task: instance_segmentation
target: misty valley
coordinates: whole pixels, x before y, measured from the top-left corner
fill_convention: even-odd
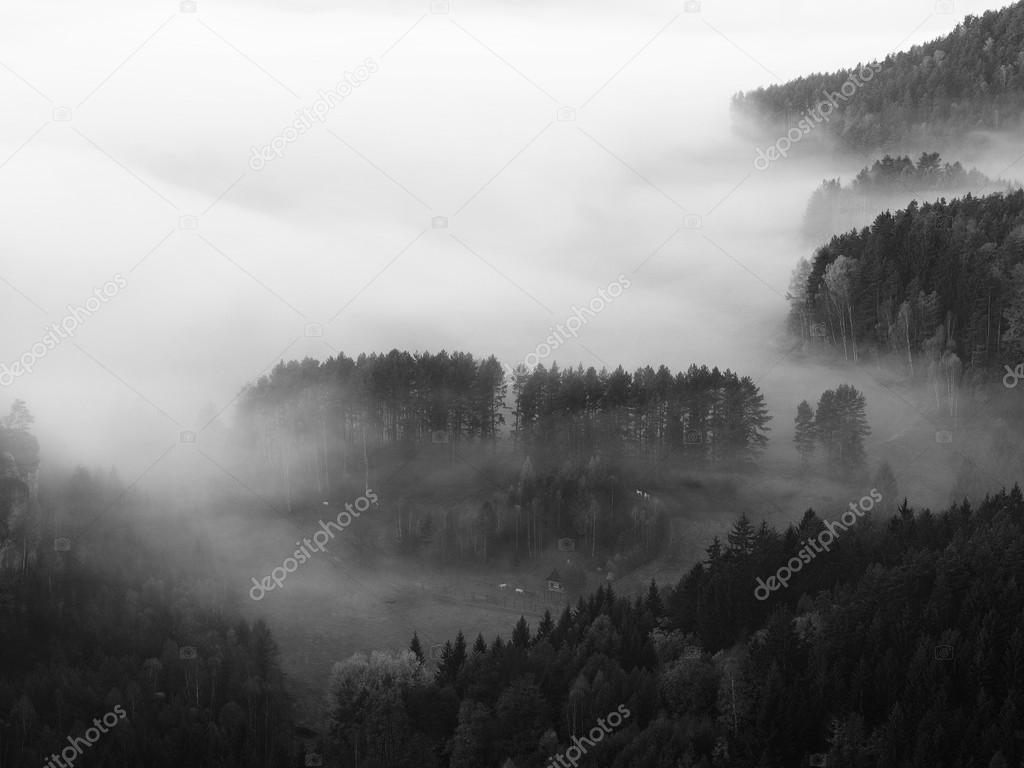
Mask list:
[[[769,10],[693,0],[628,9],[555,3],[549,8],[424,2],[386,9],[313,3],[219,8],[187,0],[150,15],[120,4],[104,38],[118,54],[73,76],[75,53],[33,54],[64,11],[45,1],[4,38],[11,118],[0,126],[0,184],[10,224],[0,286],[7,316],[0,391],[0,768],[293,768],[785,768],[1024,767],[1024,283],[1024,4],[930,2],[885,17],[901,34],[878,36],[885,7]],[[111,249],[96,256],[61,250],[96,227]],[[72,109],[55,102],[58,64],[84,100]],[[35,135],[18,121],[41,98],[48,118]],[[127,104],[145,129],[137,135],[112,117]],[[148,102],[149,85],[163,83],[174,112]],[[71,11],[63,31],[96,29],[95,21]],[[169,150],[162,131],[204,138]],[[237,114],[206,120],[221,99]],[[70,175],[37,187],[46,167]],[[367,59],[362,35],[382,52]]]

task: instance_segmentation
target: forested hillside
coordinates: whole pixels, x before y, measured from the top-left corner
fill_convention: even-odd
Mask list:
[[[341,766],[449,766],[512,765],[529,768],[575,759],[618,768],[805,765],[812,754],[829,766],[1013,766],[1024,757],[1020,722],[1024,704],[1024,567],[1024,498],[1017,487],[984,500],[976,509],[965,501],[938,515],[901,505],[892,520],[893,500],[884,499],[766,601],[754,596],[758,580],[776,572],[805,540],[825,534],[826,524],[813,510],[782,533],[740,518],[725,542],[712,541],[703,560],[673,589],[651,586],[646,598],[624,599],[605,587],[556,618],[548,615],[533,628],[521,619],[505,638],[452,639],[436,666],[424,661],[417,637],[407,652],[354,657],[335,666],[331,689],[334,724],[328,752]]]
[[[911,200],[937,199],[940,195],[951,196],[955,194],[994,192],[999,187],[1006,189],[1009,185],[989,178],[975,168],[967,170],[958,162],[944,164],[938,152],[922,153],[916,164],[909,156],[885,156],[860,170],[849,184],[843,185],[838,178],[824,180],[809,200],[803,223],[803,234],[807,239],[818,242],[829,239],[833,234],[864,226],[880,211],[892,207],[901,207]]]
[[[1024,191],[909,205],[905,210],[880,214],[869,227],[836,236],[816,251],[812,261],[801,260],[794,274],[789,296],[791,330],[801,338],[837,349],[849,360],[867,359],[875,353],[891,353],[904,362],[910,377],[926,375],[957,382],[963,371],[980,378],[985,371],[1019,363],[1024,356]]]
[[[959,138],[978,130],[1020,132],[1024,118],[1024,3],[1017,2],[999,11],[989,11],[980,16],[969,15],[949,35],[886,57],[879,72],[816,128],[816,132],[838,140],[841,147],[866,151]],[[826,94],[840,92],[844,84],[862,68],[858,66],[829,73],[817,73],[733,96],[734,119],[742,126],[758,125],[783,132],[798,120],[801,114],[826,99]]]
[[[290,711],[275,644],[265,623],[244,621],[216,574],[211,551],[197,540],[188,555],[156,551],[135,520],[144,497],[130,492],[113,476],[101,478],[81,468],[60,483],[42,484],[37,493],[35,471],[39,463],[39,444],[28,430],[33,420],[20,400],[0,428],[0,458],[5,463],[0,500],[0,722],[0,766],[39,768],[55,755],[65,763],[110,768],[125,766],[270,768],[294,765]],[[68,740],[79,739],[102,717],[109,727],[77,758]],[[159,536],[172,541],[175,523],[169,520]]]

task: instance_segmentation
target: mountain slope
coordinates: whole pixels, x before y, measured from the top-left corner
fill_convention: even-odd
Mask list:
[[[859,150],[885,149],[932,140],[953,140],[979,130],[1019,131],[1024,125],[1024,2],[1018,2],[999,11],[990,11],[979,17],[968,15],[949,35],[886,57],[878,72],[849,95],[814,133],[836,139],[849,148]],[[732,106],[737,127],[791,127],[805,110],[812,109],[831,93],[842,92],[843,84],[858,77],[863,68],[858,66],[829,73],[816,73],[781,84],[734,95]]]

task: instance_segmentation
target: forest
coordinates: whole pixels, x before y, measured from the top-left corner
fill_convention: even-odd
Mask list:
[[[344,766],[540,766],[568,756],[598,721],[623,705],[632,716],[588,750],[594,764],[619,768],[806,765],[811,758],[839,768],[910,765],[999,767],[1019,765],[1024,753],[1019,731],[1024,692],[1024,596],[1018,586],[1024,575],[1024,498],[1016,485],[972,505],[965,500],[938,514],[887,498],[766,602],[754,598],[755,579],[775,571],[804,539],[824,531],[825,523],[813,509],[782,532],[740,517],[724,542],[712,540],[704,558],[676,585],[651,584],[645,597],[622,598],[605,586],[555,617],[549,613],[534,627],[521,618],[506,638],[478,636],[470,647],[461,632],[448,642],[437,665],[427,663],[415,634],[408,650],[354,656],[336,665],[331,683],[334,725],[329,738],[330,753]]]
[[[900,500],[892,473],[882,467],[874,478],[880,503],[766,601],[753,589],[807,541],[826,530],[835,510],[810,510],[783,531],[741,515],[725,538],[708,541],[704,555],[677,584],[651,583],[645,595],[629,599],[605,585],[532,625],[521,616],[504,637],[451,637],[435,662],[412,632],[408,649],[356,654],[335,664],[328,687],[332,726],[320,736],[295,726],[274,639],[264,623],[242,620],[201,539],[185,559],[156,545],[181,536],[172,518],[145,532],[135,510],[147,500],[118,481],[79,469],[61,485],[40,487],[33,514],[40,524],[7,537],[31,555],[0,573],[0,629],[5,650],[0,694],[0,760],[13,767],[41,765],[100,714],[121,706],[128,717],[90,750],[88,765],[291,766],[314,754],[338,766],[540,766],[584,752],[597,764],[612,766],[752,766],[797,764],[824,756],[828,765],[1017,765],[1024,755],[1018,733],[1024,681],[1024,598],[1016,585],[1024,578],[1024,498],[1017,487],[933,513]],[[33,484],[39,456],[27,407],[20,402],[0,429],[10,479]],[[827,441],[844,411],[857,427],[860,394],[842,386],[806,409],[810,439]],[[58,511],[79,517],[74,546],[49,546]],[[4,520],[27,503],[23,494],[5,496]]]
[[[805,342],[837,350],[845,360],[872,360],[884,353],[902,361],[910,378],[955,382],[964,374],[969,382],[991,380],[993,371],[1018,364],[1024,354],[1024,190],[1009,193],[909,205],[901,211],[880,213],[869,227],[837,235],[815,251],[812,260],[801,259],[793,274],[789,294],[791,331]]]
[[[1024,54],[1019,43],[1024,32],[1024,3],[1018,2],[1003,9],[968,16],[948,35],[885,57],[879,73],[817,130],[835,141],[841,149],[860,151],[894,149],[907,145],[942,144],[975,131],[1020,131],[1024,117]],[[829,73],[814,73],[785,83],[737,93],[731,101],[735,125],[744,130],[763,130],[766,125],[784,132],[803,112],[822,101],[826,93],[839,91],[847,80],[862,68],[858,66]]]
[[[26,401],[15,399],[0,429],[0,768],[318,768],[786,768],[1024,767],[1024,502],[1019,431],[1023,412],[1002,375],[1024,369],[1024,191],[940,155],[1000,132],[1019,137],[1024,129],[1024,1],[966,18],[948,35],[888,56],[806,143],[862,153],[868,164],[846,183],[827,177],[807,203],[802,234],[817,246],[795,265],[784,304],[773,294],[770,310],[744,304],[746,273],[715,273],[734,295],[714,296],[686,245],[680,264],[645,267],[659,306],[642,315],[644,329],[713,328],[714,355],[758,373],[752,350],[778,360],[759,377],[701,362],[690,343],[643,353],[622,314],[604,341],[627,366],[511,365],[486,351],[412,349],[422,339],[442,339],[448,314],[407,335],[403,323],[440,303],[424,275],[452,287],[450,263],[411,254],[375,286],[403,249],[360,289],[358,275],[382,245],[409,226],[371,208],[375,189],[350,168],[383,176],[423,207],[413,248],[438,249],[452,240],[510,283],[410,189],[434,176],[487,180],[451,217],[492,207],[502,213],[460,226],[481,249],[506,249],[525,273],[531,248],[565,261],[536,274],[554,283],[635,248],[625,220],[649,217],[618,173],[645,195],[663,191],[579,127],[572,106],[547,116],[616,159],[614,180],[597,175],[521,216],[508,201],[535,194],[500,165],[478,174],[492,155],[474,136],[504,133],[472,118],[437,141],[411,110],[394,147],[330,133],[358,157],[318,178],[327,156],[295,149],[272,172],[303,162],[301,184],[247,172],[138,260],[140,278],[174,260],[162,243],[202,243],[204,257],[187,284],[197,308],[204,292],[250,336],[291,332],[262,291],[307,320],[320,302],[296,297],[305,281],[323,284],[330,306],[367,294],[327,339],[307,333],[292,358],[329,346],[333,356],[278,360],[238,371],[230,361],[253,352],[232,332],[220,348],[199,310],[173,313],[183,339],[205,329],[201,344],[124,343],[120,330],[168,319],[146,300],[142,316],[109,315],[119,341],[88,361],[135,396],[72,398],[76,409],[110,410],[111,435],[88,432],[79,444],[143,451],[122,435],[147,423],[158,354],[180,361],[166,386],[218,398],[193,354],[222,362],[232,402],[201,417],[196,432],[159,427],[173,445],[126,484],[115,469],[78,466],[58,442],[96,422],[52,419],[41,432]],[[734,94],[733,129],[781,132],[864,68],[858,66]],[[704,216],[753,246],[759,272],[797,261],[799,214],[763,225],[777,208],[723,209],[745,178]],[[630,147],[689,195],[728,183],[709,142],[677,162],[675,148],[691,126],[670,123],[671,144]],[[472,38],[467,48],[538,86],[495,50],[450,18],[449,2],[435,2],[395,33],[430,51],[429,26]],[[373,487],[374,509],[299,568],[291,542]],[[477,338],[520,341],[513,304],[489,327],[490,294],[479,279],[458,312],[480,323]],[[458,91],[445,73],[411,99],[383,91],[373,109],[490,104]],[[277,563],[288,576],[265,601],[247,590]],[[281,296],[264,282],[280,261],[274,232],[291,249]],[[496,103],[506,97],[486,69],[458,62]],[[338,42],[304,31],[301,47],[326,60]],[[235,283],[215,284],[210,259],[268,305],[249,305]],[[477,17],[487,40],[526,21]],[[262,90],[271,72],[230,43]],[[632,71],[601,97],[609,105],[617,88],[656,82]],[[371,350],[351,357],[328,344],[362,323],[345,341]],[[799,179],[804,191],[835,170],[820,163]],[[209,185],[166,176],[160,187],[204,191]],[[721,305],[705,320],[698,300],[684,281]],[[920,489],[934,479],[941,502],[922,506]],[[258,51],[257,13],[239,44]],[[179,163],[161,149],[146,175]],[[616,21],[606,30],[618,46],[633,30]],[[612,216],[586,196],[596,190],[616,204]],[[251,240],[216,247],[236,225]],[[317,267],[298,260],[311,235]],[[119,146],[131,183],[137,156]],[[51,387],[63,400],[78,371]],[[654,134],[644,112],[623,119]],[[143,349],[143,366],[112,374]],[[276,8],[279,29],[304,29]],[[530,220],[533,242],[509,235]],[[295,76],[283,54],[267,66]],[[518,154],[540,152],[539,132]],[[181,287],[160,272],[149,285]],[[574,230],[546,229],[562,215]],[[237,88],[238,103],[264,99]],[[117,723],[88,737],[113,712]],[[228,42],[207,26],[206,43]]]
[[[233,432],[237,471],[247,484],[288,514],[316,508],[320,499],[356,496],[370,469],[385,480],[390,492],[379,513],[400,553],[427,555],[440,562],[492,560],[498,556],[535,557],[564,537],[577,538],[594,559],[617,556],[636,566],[665,551],[669,512],[656,500],[639,504],[635,489],[680,473],[713,470],[751,472],[768,441],[770,418],[761,393],[749,377],[693,364],[683,373],[647,366],[637,371],[518,366],[510,374],[493,356],[479,360],[465,352],[411,353],[394,350],[388,354],[283,362],[243,391]],[[580,578],[570,568],[565,577],[575,584]],[[457,492],[459,501],[437,502]],[[369,536],[365,525],[353,538]]]
[[[1008,188],[1009,184],[990,179],[974,167],[967,171],[959,161],[943,163],[939,152],[923,152],[916,163],[909,157],[888,155],[861,169],[848,185],[843,185],[838,178],[824,180],[809,199],[801,231],[809,241],[820,242],[838,233],[862,226],[878,212],[897,202],[904,204],[911,199],[936,198],[940,195],[951,196],[967,193],[978,194],[997,191],[998,187]]]
[[[251,451],[252,482],[268,484],[290,504],[296,488],[316,489],[321,494],[332,488],[331,465],[346,473],[362,468],[365,455],[410,459],[433,446],[443,453],[463,443],[491,450],[510,445],[521,461],[528,457],[538,473],[567,465],[583,469],[596,453],[658,461],[672,452],[694,466],[745,466],[754,461],[767,442],[769,416],[761,393],[749,377],[698,365],[674,374],[665,366],[642,368],[631,374],[619,366],[613,371],[538,365],[531,370],[520,364],[508,377],[496,358],[477,359],[467,352],[412,353],[393,350],[386,354],[361,355],[354,360],[342,354],[321,362],[311,359],[283,362],[244,391],[239,403],[238,446]]]
[[[114,474],[104,477],[80,468],[64,479],[37,484],[40,445],[31,432],[32,416],[20,400],[0,427],[0,455],[5,461],[0,512],[3,545],[0,549],[0,754],[0,766],[39,768],[55,756],[66,765],[105,766],[291,766],[294,752],[290,704],[279,662],[279,651],[265,622],[243,619],[225,584],[217,577],[208,545],[198,539],[189,542],[182,557],[154,545],[153,531],[143,532],[136,515],[147,503],[144,495],[130,490]],[[84,757],[69,749],[69,739],[81,737],[95,720],[119,707],[127,716],[89,747]],[[175,521],[166,519],[155,538],[166,543],[179,537]]]

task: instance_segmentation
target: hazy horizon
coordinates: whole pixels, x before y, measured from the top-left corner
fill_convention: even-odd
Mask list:
[[[957,2],[954,13],[935,13],[935,3],[744,4],[706,0],[695,14],[678,1],[627,9],[610,3],[506,6],[452,1],[449,13],[432,13],[430,3],[362,4],[199,3],[196,13],[180,12],[178,3],[69,8],[46,2],[24,8],[4,31],[0,83],[12,106],[0,127],[0,194],[9,218],[0,271],[10,325],[2,362],[14,360],[101,285],[121,275],[124,287],[2,394],[27,400],[36,417],[45,461],[116,467],[130,481],[177,443],[179,431],[201,427],[200,410],[227,408],[243,386],[283,360],[390,350],[462,350],[515,364],[621,273],[631,286],[543,364],[686,368],[692,362],[731,368],[758,381],[783,432],[796,401],[819,394],[824,377],[788,370],[779,346],[789,274],[799,257],[811,255],[797,235],[807,197],[823,176],[849,175],[864,163],[852,157],[844,168],[795,157],[757,173],[753,146],[731,134],[728,97],[773,81],[868,61],[946,33],[966,15],[1005,4]],[[251,148],[271,142],[306,106],[370,57],[379,69],[261,170],[250,168]],[[575,109],[575,120],[558,120],[562,107]],[[447,228],[432,227],[433,217],[448,217]]]

